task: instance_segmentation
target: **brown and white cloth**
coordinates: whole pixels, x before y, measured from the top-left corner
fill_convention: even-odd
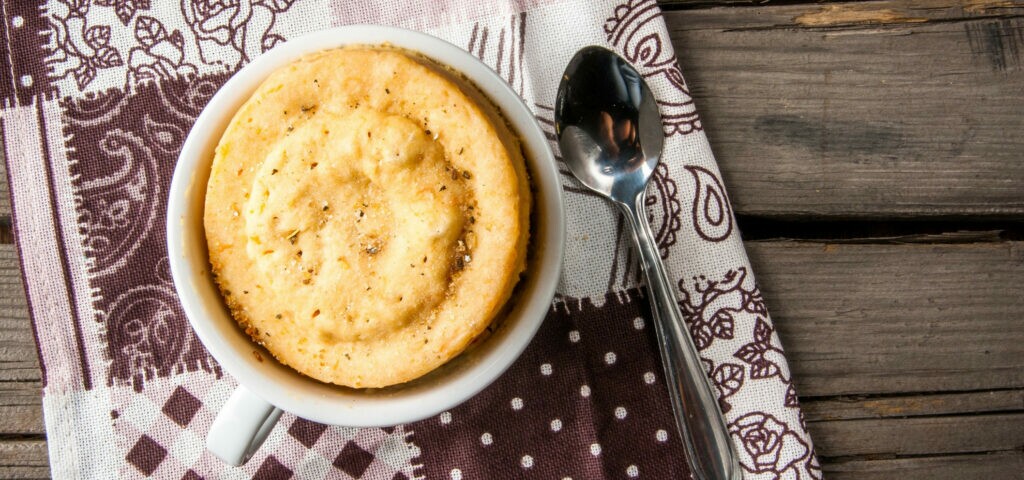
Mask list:
[[[555,147],[551,113],[561,71],[578,48],[597,43],[619,52],[641,71],[659,99],[666,139],[663,160],[649,188],[648,209],[661,251],[678,285],[679,302],[717,391],[747,479],[809,480],[821,477],[782,350],[749,265],[725,190],[657,6],[653,0],[541,0],[494,3],[422,0],[385,4],[363,0],[2,0],[2,130],[20,255],[43,372],[44,411],[52,472],[56,478],[371,478],[375,479],[564,478],[686,478],[688,470],[674,424],[637,264],[621,219],[608,204],[587,192],[560,166],[568,210],[568,241],[564,275],[547,319],[524,356],[497,382],[464,405],[427,420],[393,428],[363,429],[324,426],[286,414],[256,456],[241,468],[226,467],[203,449],[207,428],[235,385],[196,339],[180,307],[169,276],[164,227],[167,188],[182,141],[202,107],[236,69],[276,44],[310,31],[351,23],[386,24],[421,30],[465,48],[491,66],[527,101]]]

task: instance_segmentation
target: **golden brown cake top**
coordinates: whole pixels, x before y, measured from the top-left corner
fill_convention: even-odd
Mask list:
[[[530,199],[524,162],[518,142],[490,104],[468,84],[429,62],[393,49],[351,47],[312,54],[272,74],[234,116],[218,145],[207,190],[205,222],[211,265],[235,319],[280,361],[317,380],[353,387],[382,387],[418,378],[459,354],[490,325],[508,299],[525,265]]]

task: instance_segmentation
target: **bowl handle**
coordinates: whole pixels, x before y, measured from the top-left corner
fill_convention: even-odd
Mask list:
[[[218,413],[209,430],[206,443],[209,451],[226,463],[235,466],[243,465],[261,446],[279,419],[282,411],[254,394],[243,386],[239,385]]]

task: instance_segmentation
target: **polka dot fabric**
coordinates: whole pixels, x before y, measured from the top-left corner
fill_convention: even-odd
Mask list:
[[[640,289],[607,295],[599,305],[588,299],[563,299],[557,302],[527,351],[501,379],[466,404],[440,416],[412,424],[412,442],[421,447],[425,478],[455,478],[455,468],[463,478],[636,478],[642,474],[642,478],[684,478],[690,473],[683,459],[678,436],[666,433],[674,429],[673,417],[662,375],[653,330],[636,328],[635,318],[651,318],[648,303]],[[615,361],[609,362],[609,351],[614,351]]]

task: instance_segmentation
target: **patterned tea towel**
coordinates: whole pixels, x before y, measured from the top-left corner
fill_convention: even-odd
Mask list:
[[[779,340],[754,280],[721,178],[680,70],[659,9],[653,0],[527,0],[492,3],[424,0],[386,4],[368,0],[3,0],[2,132],[14,208],[16,234],[43,371],[45,421],[53,476],[60,478],[370,478],[374,479],[623,478],[686,478],[688,470],[672,416],[649,311],[635,257],[617,211],[588,192],[560,165],[568,211],[568,241],[564,275],[548,316],[526,353],[493,385],[462,406],[420,422],[384,429],[329,427],[285,414],[263,447],[243,468],[227,467],[204,450],[204,438],[214,416],[236,384],[203,349],[186,320],[169,277],[164,225],[167,189],[181,144],[200,110],[232,73],[259,54],[303,33],[353,23],[387,24],[424,31],[468,50],[492,67],[525,99],[555,147],[552,114],[559,77],[574,52],[585,45],[604,45],[629,59],[647,79],[659,100],[666,139],[663,159],[649,188],[648,209],[661,251],[677,283],[679,302],[717,391],[747,479],[817,479],[821,477]]]

